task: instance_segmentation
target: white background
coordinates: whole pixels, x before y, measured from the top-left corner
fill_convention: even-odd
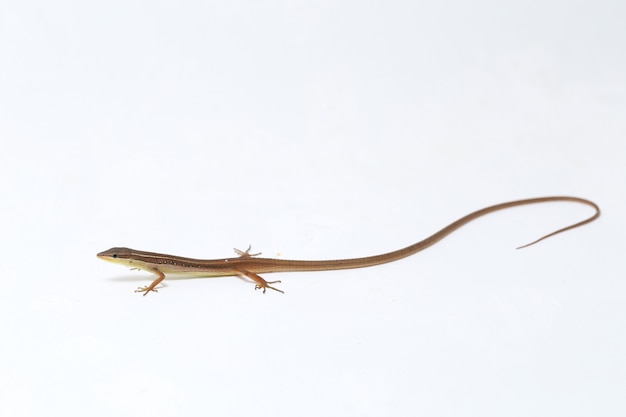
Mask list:
[[[626,243],[626,8],[621,1],[418,2],[412,1],[135,1],[3,2],[0,12],[0,415],[179,416],[623,416],[626,412],[626,282],[624,258]],[[166,280],[159,293],[143,297],[132,290],[151,281],[153,276],[99,261],[94,254],[115,245],[201,258],[222,258],[249,244],[268,257],[318,259],[373,255],[414,243],[468,212],[507,200],[555,194],[589,197],[604,209],[599,221],[517,252],[514,247],[592,214],[588,206],[560,203],[523,207],[481,218],[424,252],[395,263],[356,271],[266,274],[266,279],[281,279],[286,294],[254,292],[252,284],[239,278]]]

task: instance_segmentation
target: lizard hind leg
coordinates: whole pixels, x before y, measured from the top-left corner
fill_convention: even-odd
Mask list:
[[[235,253],[241,257],[242,258],[249,258],[261,255],[263,253],[259,252],[254,254],[249,253],[251,249],[251,245],[249,245],[247,249],[244,251],[240,250],[236,248],[233,249]]]
[[[236,269],[240,274],[254,281],[256,285],[255,286],[255,290],[262,289],[264,294],[268,288],[284,294],[285,292],[272,286],[269,284],[274,284],[282,282],[280,280],[274,281],[267,281],[259,275],[246,270],[240,269]]]

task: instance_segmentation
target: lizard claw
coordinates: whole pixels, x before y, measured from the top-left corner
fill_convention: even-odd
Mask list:
[[[247,249],[244,251],[242,251],[236,248],[234,248],[235,253],[241,257],[244,258],[250,258],[256,256],[258,256],[262,254],[261,252],[253,254],[251,254],[249,253],[251,249],[251,245],[249,245]]]
[[[158,290],[150,287],[151,286],[147,286],[143,287],[139,287],[134,291],[137,292],[143,292],[143,296],[144,296],[150,292],[158,292]]]
[[[256,284],[255,286],[255,290],[261,289],[263,290],[263,294],[265,294],[267,288],[271,289],[284,294],[284,291],[281,290],[271,286],[269,284],[281,283],[280,279],[277,281],[272,281],[270,282],[264,281],[264,284]]]

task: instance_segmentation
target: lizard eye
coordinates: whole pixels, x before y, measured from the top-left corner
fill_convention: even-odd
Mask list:
[[[112,257],[114,258],[118,258],[118,255],[117,254],[113,254]]]

